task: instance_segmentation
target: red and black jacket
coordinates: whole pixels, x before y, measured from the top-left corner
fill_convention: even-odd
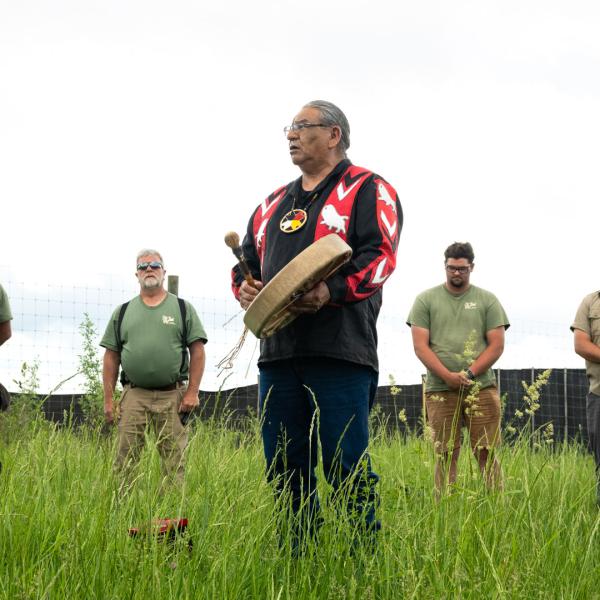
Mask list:
[[[316,240],[333,232],[341,236],[353,249],[352,259],[327,281],[332,300],[315,314],[301,316],[269,338],[262,340],[259,364],[296,357],[330,357],[369,366],[378,371],[376,322],[382,302],[382,286],[395,268],[397,247],[403,222],[402,209],[396,192],[384,179],[366,169],[352,165],[348,159],[341,161],[310,195],[318,194],[307,209],[308,218],[305,227],[291,234],[280,231],[280,219],[294,207],[299,208],[298,200],[302,197],[301,178],[275,191],[260,204],[250,218],[242,249],[254,278],[266,284],[298,254]],[[232,271],[232,288],[237,298],[243,278],[236,265]]]

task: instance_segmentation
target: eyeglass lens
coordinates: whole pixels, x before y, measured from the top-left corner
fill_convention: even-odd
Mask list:
[[[162,264],[161,263],[156,261],[151,261],[153,262],[147,262],[139,263],[137,266],[137,270],[144,270],[144,271],[150,268],[154,270],[162,268]]]

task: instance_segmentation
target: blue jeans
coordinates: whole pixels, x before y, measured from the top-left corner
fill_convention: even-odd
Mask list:
[[[260,367],[259,388],[263,443],[267,467],[267,478],[274,486],[277,494],[281,494],[285,489],[291,496],[293,514],[303,513],[305,520],[299,526],[317,527],[319,504],[316,489],[315,467],[317,463],[318,438],[321,444],[324,473],[339,499],[349,513],[368,527],[375,529],[380,525],[375,521],[376,498],[374,488],[379,478],[372,470],[367,450],[369,438],[368,417],[376,394],[378,374],[369,367],[340,360],[321,358],[298,358],[268,363]]]

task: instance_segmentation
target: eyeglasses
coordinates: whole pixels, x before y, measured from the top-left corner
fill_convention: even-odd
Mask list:
[[[149,268],[153,270],[162,269],[163,266],[161,262],[155,261],[151,261],[153,262],[143,262],[138,264],[137,266],[137,270],[140,271],[145,271]]]
[[[322,128],[333,127],[330,125],[321,124],[305,123],[293,123],[292,125],[284,127],[283,131],[286,136],[291,132],[295,132],[304,129],[316,127],[324,127]]]
[[[446,265],[445,267],[448,272],[452,273],[457,272],[461,274],[465,274],[469,272],[471,268],[470,266],[462,266]]]

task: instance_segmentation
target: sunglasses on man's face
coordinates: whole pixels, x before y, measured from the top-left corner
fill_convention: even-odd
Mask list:
[[[137,270],[140,271],[145,271],[149,268],[153,270],[161,269],[163,265],[162,264],[162,263],[157,261],[154,261],[150,262],[143,262],[138,264],[137,266]]]

